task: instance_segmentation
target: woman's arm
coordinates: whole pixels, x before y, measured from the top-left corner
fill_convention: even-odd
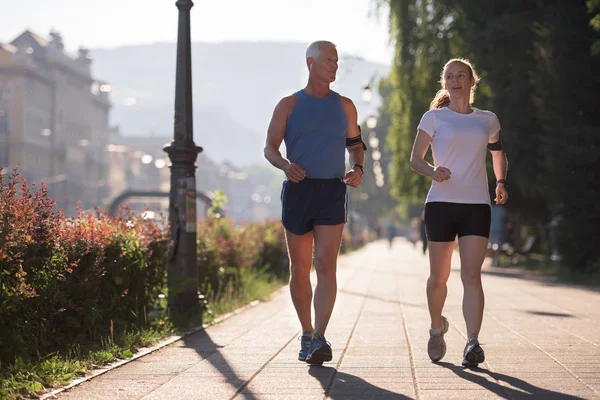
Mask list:
[[[412,170],[422,175],[429,177],[438,182],[442,182],[451,178],[451,171],[447,168],[439,166],[435,167],[428,163],[424,158],[432,139],[426,132],[421,129],[419,129],[416,137],[413,146],[410,158],[410,166]]]
[[[492,163],[496,181],[502,180],[505,182],[507,174],[508,161],[505,153],[501,145],[492,146],[490,150],[492,157]],[[498,204],[505,204],[508,198],[507,183],[497,183],[495,191],[497,197],[493,200]],[[489,139],[489,144],[495,144],[500,143],[500,131],[499,131]]]

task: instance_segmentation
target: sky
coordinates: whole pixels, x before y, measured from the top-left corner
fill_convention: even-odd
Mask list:
[[[249,41],[279,41],[310,42],[317,40],[328,40],[336,43],[340,52],[360,56],[372,61],[390,64],[393,56],[393,47],[389,44],[388,21],[388,8],[383,8],[376,12],[375,0],[195,0],[191,13],[191,39],[196,42]],[[19,7],[15,8],[15,0],[0,0],[0,10],[10,10],[0,24],[0,42],[9,42],[26,29],[46,37],[52,28],[61,33],[67,50],[74,53],[81,45],[90,48],[110,48],[129,45],[176,41],[178,15],[174,0],[18,0]]]

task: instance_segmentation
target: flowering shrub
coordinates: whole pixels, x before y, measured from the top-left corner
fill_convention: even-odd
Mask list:
[[[18,357],[33,358],[68,349],[73,346],[97,343],[128,326],[145,324],[148,313],[165,287],[169,241],[167,234],[151,221],[125,211],[115,218],[98,212],[93,215],[81,212],[76,218],[67,218],[59,211],[55,211],[55,202],[49,198],[45,185],[31,187],[14,171],[6,179],[0,173],[0,363],[10,364]],[[198,262],[200,270],[200,290],[212,304],[252,297],[250,286],[258,280],[283,282],[287,279],[289,272],[283,229],[279,221],[269,221],[239,226],[222,216],[226,199],[217,192],[208,219],[198,225]],[[350,243],[350,238],[345,238],[346,245]]]
[[[273,278],[287,279],[288,273],[288,262],[282,225],[277,221],[267,221],[236,227],[232,221],[221,217],[221,211],[225,206],[226,198],[217,192],[213,201],[213,206],[209,212],[210,217],[198,226],[198,262],[201,276],[200,291],[208,297],[209,301],[217,302],[223,299],[228,299],[244,290],[244,274],[264,273]]]
[[[115,218],[99,214],[91,215],[80,212],[77,218],[68,219],[60,212],[54,211],[55,202],[49,198],[44,184],[40,188],[30,187],[14,170],[7,180],[0,176],[0,360],[13,361],[16,355],[31,356],[66,349],[70,345],[92,342],[108,335],[111,326],[128,323],[141,324],[164,286],[168,245],[165,234],[152,222],[126,212]]]

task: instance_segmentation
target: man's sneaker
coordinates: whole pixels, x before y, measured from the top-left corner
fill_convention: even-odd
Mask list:
[[[430,329],[430,336],[427,347],[428,354],[430,358],[433,362],[437,362],[441,360],[445,355],[446,351],[446,344],[444,338],[444,334],[448,332],[449,327],[449,323],[446,318],[442,316],[442,327],[441,332],[434,331],[433,329]]]
[[[323,335],[316,333],[313,336],[311,344],[305,361],[310,364],[316,364],[320,365],[324,362],[332,360],[332,350],[330,344],[328,343]]]
[[[480,346],[478,339],[473,338],[468,340],[463,353],[464,354],[464,358],[462,362],[463,366],[468,368],[471,367],[473,368],[478,366],[478,364],[485,362],[485,355],[483,350]]]
[[[312,338],[313,337],[309,336],[303,335],[298,338],[301,342],[301,348],[298,356],[298,360],[301,361],[305,361],[311,344]]]

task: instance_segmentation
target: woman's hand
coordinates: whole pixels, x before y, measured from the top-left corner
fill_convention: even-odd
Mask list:
[[[451,171],[447,168],[439,166],[434,168],[433,176],[432,177],[434,181],[438,182],[442,182],[450,179],[451,177]]]
[[[494,200],[496,204],[504,204],[507,202],[508,198],[508,193],[507,189],[505,185],[501,183],[499,183],[498,185],[497,183],[495,194],[496,192],[496,197]]]

